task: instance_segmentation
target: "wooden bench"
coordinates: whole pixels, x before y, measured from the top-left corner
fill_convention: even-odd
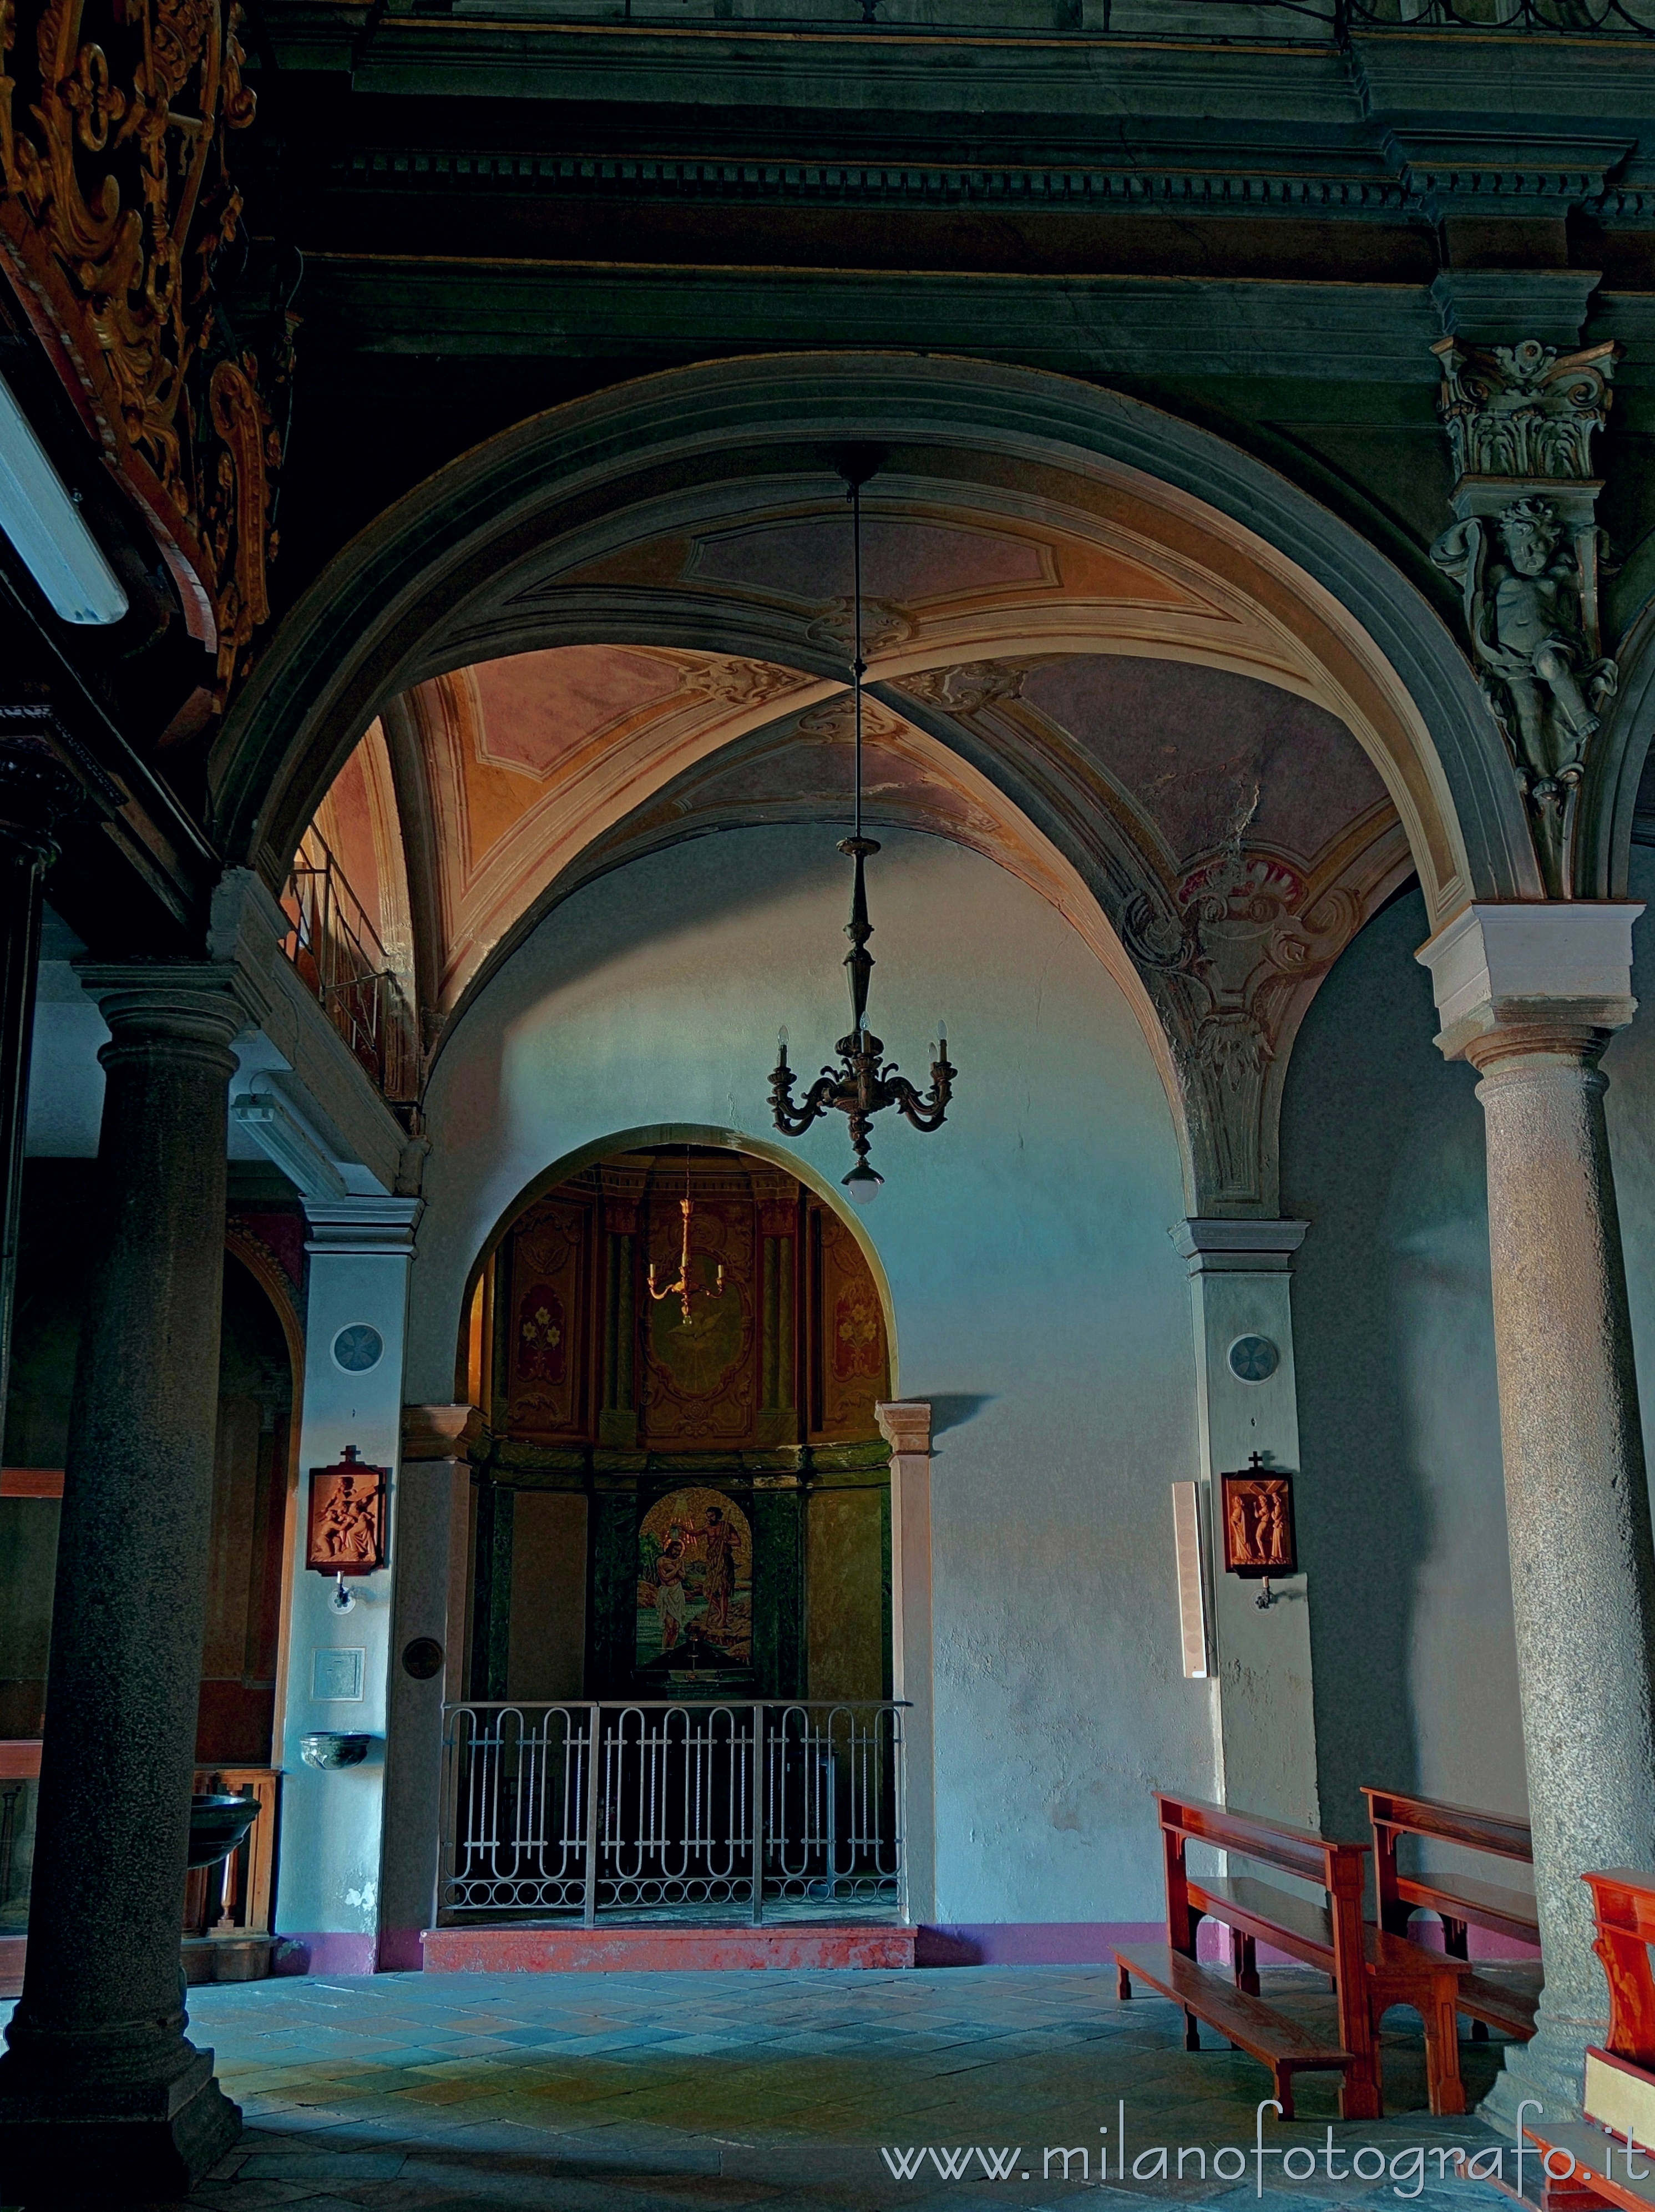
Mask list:
[[[1158,1791],[1157,1801],[1163,1838],[1168,1929],[1166,1946],[1113,1946],[1121,1997],[1129,1998],[1134,1977],[1183,2007],[1186,2049],[1200,2049],[1196,2021],[1202,2021],[1269,2069],[1284,2119],[1293,2117],[1293,2077],[1311,2069],[1340,2071],[1340,2112],[1346,2119],[1379,2118],[1383,2111],[1377,2025],[1385,2008],[1401,2002],[1416,2007],[1424,2019],[1432,2111],[1454,2114],[1465,2109],[1457,2061],[1456,1992],[1465,1967],[1363,1921],[1366,1845],[1335,1842],[1296,1827]],[[1321,2034],[1261,1998],[1256,1948],[1260,1941],[1330,1976],[1336,1997],[1336,2035]],[[1186,1865],[1191,1840],[1280,1869],[1322,1892],[1321,1903],[1248,1875],[1196,1876]],[[1237,1938],[1232,1978],[1196,1963],[1196,1933],[1203,1916],[1224,1923]]]
[[[1611,2004],[1606,2048],[1587,2047],[1580,2123],[1553,2122],[1541,2111],[1524,2124],[1524,2135],[1544,2161],[1542,2203],[1552,2212],[1584,2212],[1594,2203],[1620,2207],[1620,2212],[1655,2212],[1655,2172],[1648,2154],[1655,2146],[1655,1975],[1652,1972],[1650,1944],[1655,1941],[1655,1876],[1632,1869],[1613,1869],[1582,1876],[1591,1892],[1597,1936],[1594,1947],[1605,1971]]]
[[[1439,1840],[1532,1867],[1531,1830],[1524,1820],[1365,1786],[1374,1836],[1375,1867],[1380,1924],[1392,1934],[1407,1936],[1411,1911],[1421,1906],[1440,1916],[1446,1954],[1463,1960],[1469,1957],[1469,1926],[1475,1925],[1538,1947],[1540,1935],[1533,1894],[1460,1876],[1403,1872],[1399,1864],[1397,1841],[1402,1835]],[[1485,2039],[1490,2026],[1518,2041],[1533,2036],[1538,1991],[1512,1988],[1471,1972],[1461,1977],[1457,2005],[1472,2021],[1474,2039]]]

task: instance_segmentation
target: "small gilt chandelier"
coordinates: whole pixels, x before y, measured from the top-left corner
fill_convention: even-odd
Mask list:
[[[657,1264],[652,1259],[648,1268],[648,1291],[653,1302],[659,1303],[675,1296],[679,1300],[683,1326],[687,1328],[692,1325],[692,1300],[697,1297],[721,1297],[725,1286],[725,1270],[722,1261],[717,1262],[715,1285],[695,1282],[691,1273],[692,1224],[694,1208],[691,1188],[691,1151],[685,1146],[685,1194],[678,1202],[682,1226],[678,1277],[673,1282],[657,1287]]]
[[[868,1161],[869,1134],[875,1114],[894,1104],[915,1129],[929,1133],[943,1124],[957,1070],[947,1060],[946,1038],[940,1023],[933,1052],[930,1090],[922,1096],[883,1055],[883,1042],[867,1027],[867,1007],[873,958],[866,948],[872,932],[866,896],[865,861],[880,845],[862,833],[863,680],[861,495],[884,456],[868,447],[847,448],[838,465],[849,490],[853,535],[853,602],[854,829],[837,848],[855,862],[850,915],[845,932],[852,946],[845,958],[852,1013],[851,1030],[836,1043],[841,1065],[824,1068],[799,1105],[793,1102],[794,1074],[788,1061],[788,1030],[781,1030],[770,1093],[776,1128],[788,1137],[798,1137],[831,1109],[846,1114],[855,1164],[842,1182],[858,1203],[870,1202],[885,1180]]]

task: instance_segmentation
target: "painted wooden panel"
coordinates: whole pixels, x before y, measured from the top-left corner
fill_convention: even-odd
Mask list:
[[[686,1280],[691,1287],[688,1311],[679,1296],[650,1297],[643,1328],[643,1362],[640,1411],[642,1437],[651,1447],[739,1447],[754,1437],[758,1407],[757,1266],[755,1210],[751,1199],[723,1196],[697,1200],[692,1218],[692,1243]],[[647,1212],[646,1248],[660,1286],[678,1279],[683,1225],[678,1187],[663,1177],[652,1189]],[[724,1287],[715,1288],[721,1266]]]
[[[879,1698],[885,1694],[885,1613],[882,1567],[884,1493],[877,1488],[822,1488],[809,1499],[807,1613],[808,1695],[813,1698]]]
[[[533,1700],[579,1698],[583,1692],[587,1600],[587,1500],[579,1492],[523,1490],[515,1493],[511,1563],[512,1600],[508,1645],[507,1696]]]
[[[813,1211],[817,1256],[816,1351],[819,1376],[819,1393],[814,1427],[822,1437],[870,1437],[878,1432],[873,1407],[888,1395],[888,1354],[879,1297],[854,1233],[830,1209],[817,1206]]]
[[[520,1224],[514,1240],[510,1291],[511,1324],[508,1340],[508,1427],[514,1433],[533,1437],[584,1437],[587,1424],[587,1350],[591,1333],[585,1308],[589,1273],[590,1204],[556,1195],[538,1201]]]

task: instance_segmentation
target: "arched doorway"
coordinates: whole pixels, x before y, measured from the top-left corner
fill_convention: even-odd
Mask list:
[[[743,1922],[899,1918],[905,1908],[904,1711],[892,1697],[891,1455],[874,1413],[889,1397],[891,1360],[884,1292],[858,1236],[818,1189],[756,1150],[635,1134],[624,1149],[598,1149],[550,1174],[517,1205],[491,1244],[470,1297],[460,1358],[484,1425],[475,1468],[466,1697],[446,1708],[439,1928],[427,1939],[426,1964],[442,1964],[449,1931],[516,1920]]]
[[[831,1205],[782,1166],[757,1155],[703,1145],[658,1143],[596,1158],[522,1206],[480,1272],[471,1304],[465,1352],[491,1437],[478,1492],[468,1671],[473,1698],[551,1699],[703,1697],[879,1699],[891,1694],[889,1470],[873,1409],[890,1392],[891,1357],[882,1298],[859,1240]]]

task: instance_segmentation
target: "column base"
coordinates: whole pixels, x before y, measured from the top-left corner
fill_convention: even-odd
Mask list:
[[[1549,2122],[1579,2118],[1584,2085],[1585,2054],[1588,2043],[1602,2043],[1607,2033],[1607,2021],[1547,2021],[1542,2011],[1540,2027],[1529,2044],[1506,2045],[1502,2069],[1490,2091],[1476,2108],[1479,2118],[1508,2137],[1517,2138],[1519,2103],[1531,2100],[1541,2109],[1524,2113],[1525,2123],[1542,2118]]]
[[[0,2204],[25,2207],[25,2212],[172,2198],[186,2195],[241,2135],[241,2109],[225,2096],[212,2075],[213,2053],[194,2051],[187,2067],[169,2083],[102,2088],[94,2084],[11,2088],[0,2092]]]

